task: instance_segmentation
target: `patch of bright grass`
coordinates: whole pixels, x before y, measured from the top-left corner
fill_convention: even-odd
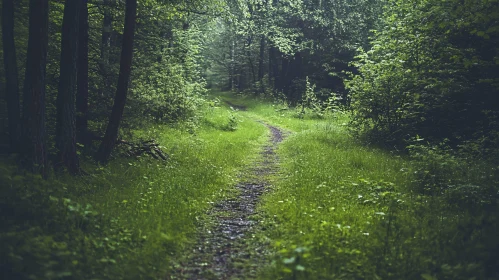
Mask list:
[[[287,129],[293,132],[281,145],[278,151],[281,162],[281,173],[273,178],[274,190],[264,197],[261,207],[261,238],[272,245],[274,255],[270,258],[271,264],[262,270],[260,279],[497,279],[499,275],[499,243],[497,239],[499,210],[497,206],[497,167],[458,159],[448,151],[424,147],[414,159],[359,144],[347,134],[348,114],[341,114],[323,119],[297,118],[296,112],[281,105],[268,103],[248,97],[239,98],[222,93],[220,98],[248,107],[247,115]]]
[[[130,279],[163,278],[171,272],[174,261],[184,254],[184,249],[196,239],[196,229],[199,221],[203,220],[207,210],[213,203],[232,193],[238,172],[249,163],[258,152],[267,135],[267,128],[223,107],[214,107],[206,112],[204,119],[194,133],[161,125],[137,132],[137,136],[146,139],[154,138],[162,145],[169,158],[167,162],[159,161],[148,158],[134,159],[117,158],[103,168],[86,161],[84,168],[90,175],[76,178],[65,176],[44,181],[37,176],[19,173],[8,160],[1,163],[2,207],[2,215],[5,223],[0,234],[1,248],[1,271],[12,279],[60,279],[66,277],[77,279]],[[232,120],[231,129],[226,129]]]

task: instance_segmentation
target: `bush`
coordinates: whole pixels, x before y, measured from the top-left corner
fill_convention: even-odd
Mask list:
[[[419,135],[429,140],[438,142],[446,138],[450,139],[454,146],[464,141],[480,139],[489,132],[498,131],[497,120],[498,105],[496,97],[499,91],[497,74],[499,54],[497,47],[499,40],[499,29],[491,27],[499,8],[494,1],[477,2],[452,0],[448,1],[410,1],[394,0],[386,9],[382,23],[382,28],[376,31],[369,51],[360,50],[355,63],[359,73],[352,74],[347,86],[351,93],[351,106],[353,113],[352,126],[371,142],[405,145],[403,141]]]

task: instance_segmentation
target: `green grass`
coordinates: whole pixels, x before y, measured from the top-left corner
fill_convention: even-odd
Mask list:
[[[44,181],[38,177],[21,173],[5,161],[2,164],[2,206],[13,209],[12,216],[6,216],[9,225],[1,232],[2,252],[2,268],[8,270],[12,278],[57,279],[68,277],[83,279],[156,279],[168,275],[175,264],[175,260],[182,256],[185,249],[197,238],[196,229],[199,223],[205,220],[206,211],[213,203],[235,192],[232,188],[240,170],[246,166],[258,152],[267,135],[267,128],[223,107],[208,109],[194,134],[190,133],[185,129],[157,126],[136,132],[137,136],[146,139],[154,138],[162,145],[170,157],[167,163],[147,158],[137,159],[115,159],[108,166],[99,167],[87,162],[83,168],[91,175],[76,178],[65,176]],[[19,211],[29,212],[30,207],[33,211],[22,216],[17,215]],[[20,226],[20,219],[25,219],[24,226]],[[231,119],[237,123],[228,126]]]
[[[134,132],[137,138],[156,139],[170,156],[166,163],[148,158],[117,158],[104,168],[84,160],[84,169],[90,175],[76,178],[68,176],[52,177],[48,180],[17,170],[14,159],[2,159],[0,163],[0,204],[2,211],[2,227],[0,231],[0,271],[9,279],[158,279],[170,275],[180,259],[187,257],[184,252],[196,241],[198,229],[208,222],[207,211],[216,201],[235,194],[234,183],[245,176],[240,172],[258,160],[258,152],[267,140],[268,130],[254,120],[262,120],[290,132],[277,151],[280,161],[280,172],[271,176],[271,191],[263,196],[256,219],[260,222],[259,244],[270,244],[268,266],[261,268],[259,279],[497,279],[499,263],[497,166],[460,158],[444,148],[423,146],[414,150],[415,157],[404,156],[360,144],[347,133],[348,114],[338,113],[319,119],[308,113],[300,119],[298,113],[282,104],[224,93],[213,93],[213,103],[196,122],[189,122],[175,127],[156,125]],[[247,111],[230,110],[224,103],[225,99],[233,104],[247,106]]]
[[[414,159],[360,144],[347,133],[348,114],[333,115],[323,119],[314,119],[306,115],[304,119],[297,118],[296,110],[246,97],[237,98],[221,93],[220,98],[248,108],[247,115],[287,129],[293,132],[281,145],[278,151],[281,162],[281,173],[273,179],[273,191],[264,197],[261,207],[261,239],[271,244],[274,254],[268,261],[272,263],[260,273],[260,279],[497,279],[499,243],[495,237],[499,231],[497,218],[499,213],[497,205],[497,168],[486,164],[456,159],[447,152],[429,148]]]

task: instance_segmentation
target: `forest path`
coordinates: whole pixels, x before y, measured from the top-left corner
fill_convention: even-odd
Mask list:
[[[258,203],[262,194],[267,191],[269,184],[265,178],[278,170],[278,159],[275,150],[284,137],[283,131],[277,127],[258,121],[269,129],[271,133],[268,141],[261,152],[261,160],[255,162],[243,172],[245,178],[234,187],[240,192],[236,197],[218,202],[208,213],[213,222],[200,229],[200,236],[188,259],[181,263],[172,279],[250,279],[256,277],[256,271],[264,260],[265,250],[261,244],[256,244],[252,236],[256,229],[257,223],[254,217]]]

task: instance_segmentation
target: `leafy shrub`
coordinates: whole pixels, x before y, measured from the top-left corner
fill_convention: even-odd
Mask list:
[[[493,116],[497,114],[497,94],[499,90],[497,76],[498,66],[497,61],[499,54],[497,47],[499,40],[499,29],[491,27],[498,10],[496,1],[475,2],[471,1],[410,1],[394,0],[387,6],[380,29],[376,31],[369,50],[359,50],[358,60],[354,64],[359,70],[346,84],[351,93],[353,115],[352,126],[363,136],[372,142],[397,144],[404,145],[403,141],[419,135],[429,140],[438,142],[448,137],[455,144],[467,140],[480,139],[486,132],[497,131],[497,126]]]
[[[234,112],[230,112],[228,119],[228,123],[224,126],[224,130],[231,131],[233,131],[237,130],[238,126],[239,120]]]
[[[89,204],[83,205],[64,197],[67,189],[72,187],[55,180],[47,181],[37,175],[27,174],[18,174],[14,167],[2,164],[0,167],[2,170],[0,179],[1,191],[0,207],[2,210],[3,226],[0,232],[0,268],[2,275],[8,279],[62,279],[66,278],[83,279],[91,277],[120,278],[124,271],[117,270],[117,264],[128,258],[129,250],[133,248],[139,248],[142,242],[132,235],[130,230],[122,227],[120,221],[96,212]]]
[[[145,121],[144,116],[156,121],[171,123],[192,119],[199,114],[200,109],[205,104],[204,95],[206,91],[206,82],[201,76],[198,56],[199,50],[198,42],[200,34],[195,30],[180,30],[174,28],[173,32],[177,40],[171,47],[156,51],[157,60],[148,60],[144,62],[139,72],[134,73],[132,87],[133,89],[127,109],[130,116],[129,120]]]
[[[300,101],[297,107],[297,118],[304,118],[305,115],[309,115],[314,118],[322,119],[328,115],[335,115],[331,113],[334,113],[343,111],[343,107],[340,103],[341,98],[329,90],[325,89],[316,90],[316,85],[311,83],[307,76],[305,80],[305,85],[304,92]]]

